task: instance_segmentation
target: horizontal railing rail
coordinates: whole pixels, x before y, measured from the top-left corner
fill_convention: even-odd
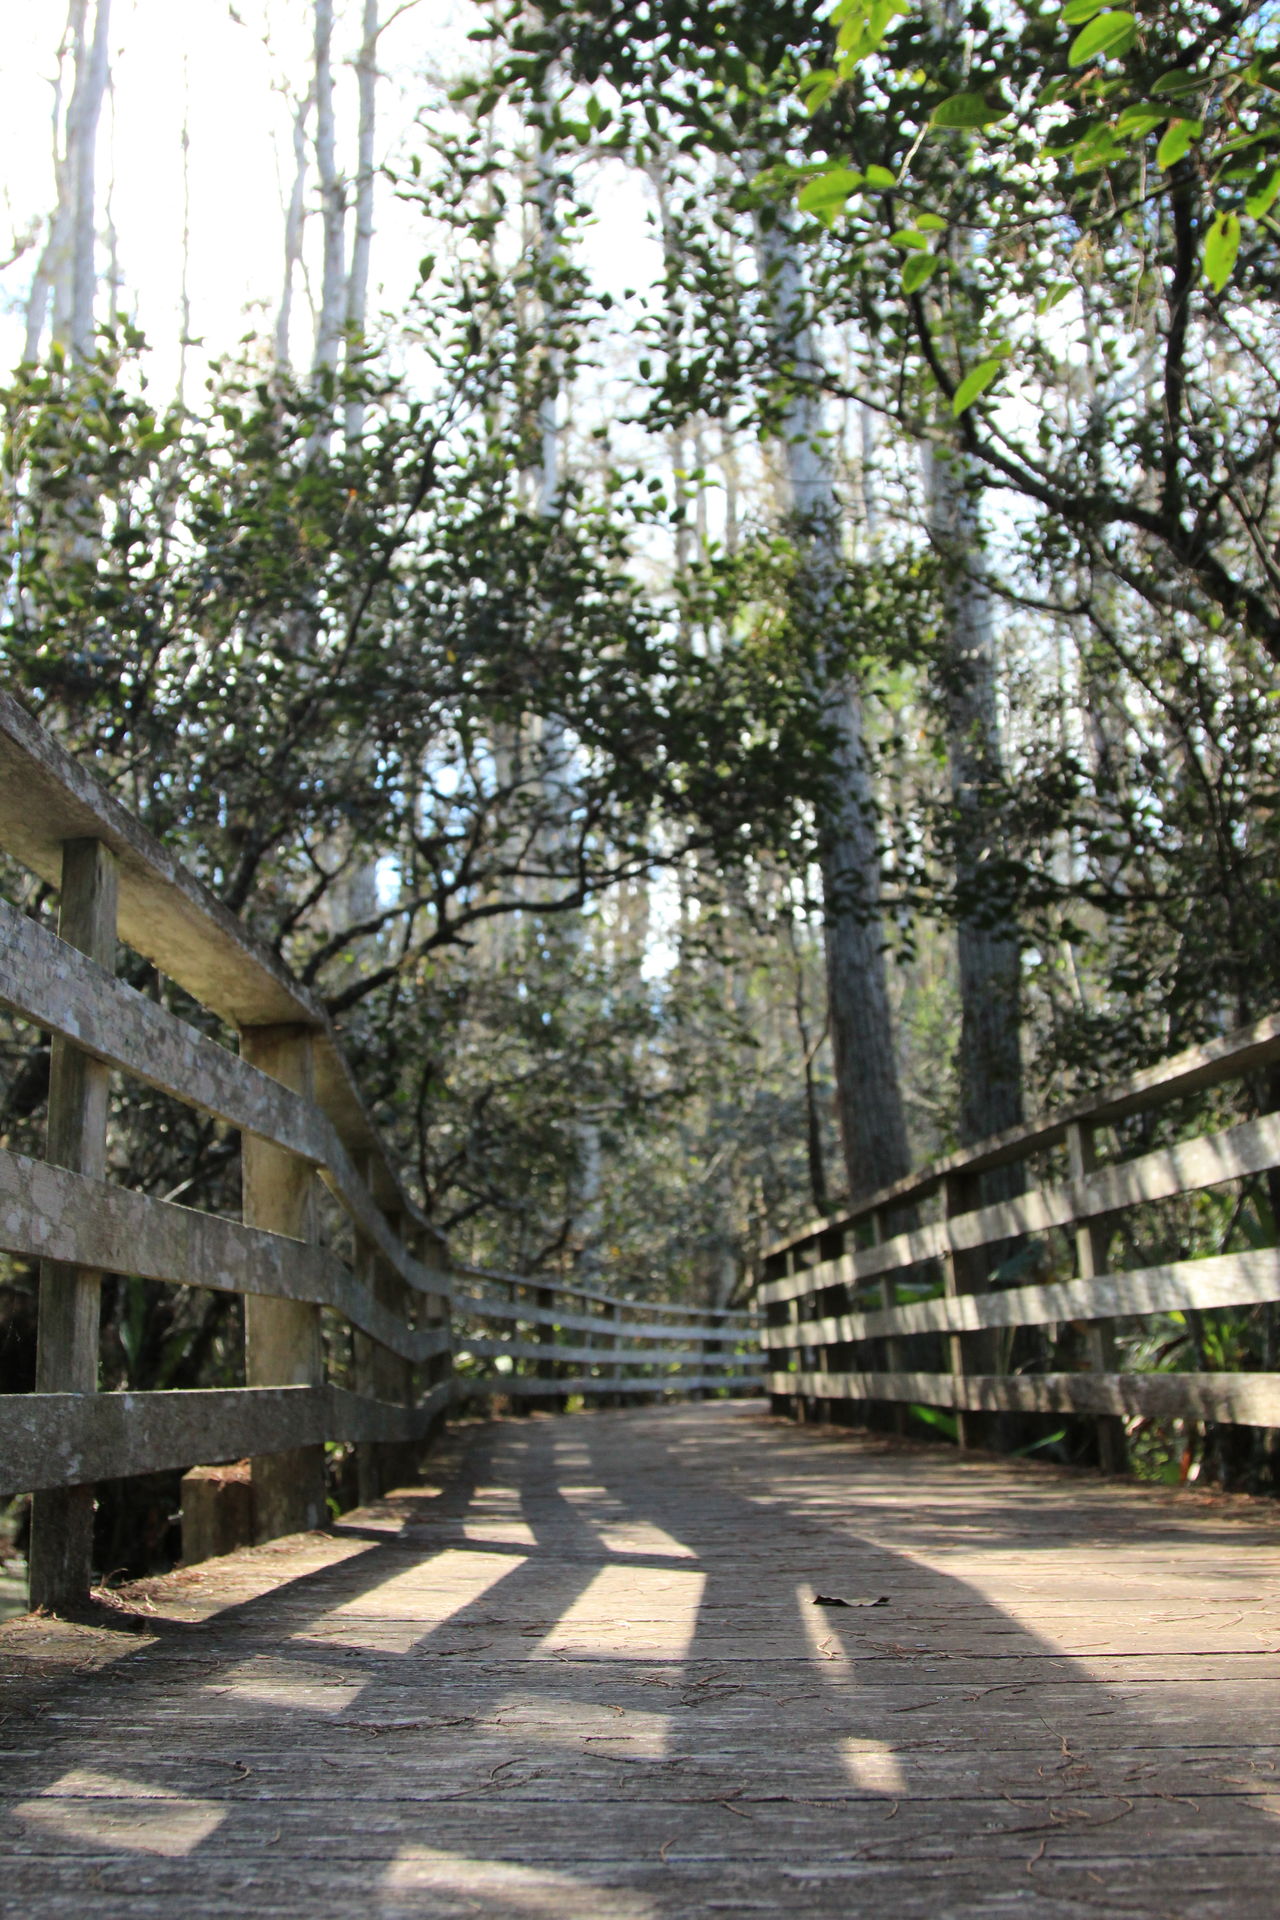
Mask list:
[[[453,1262],[444,1239],[402,1184],[393,1157],[364,1107],[324,1007],[9,696],[0,695],[0,848],[60,893],[58,933],[0,899],[0,1007],[53,1039],[46,1157],[0,1150],[0,1251],[40,1266],[36,1391],[0,1395],[0,1495],[32,1494],[31,1602],[57,1608],[84,1597],[90,1576],[93,1484],[104,1479],[250,1459],[257,1538],[317,1524],[325,1516],[324,1446],[355,1444],[362,1500],[413,1469],[416,1450],[460,1398],[609,1397],[759,1386],[755,1316],[644,1301],[550,1278],[506,1275]],[[246,1302],[243,1387],[98,1393],[99,1285],[109,1272],[238,1295]],[[240,1219],[177,1204],[107,1178],[108,1077],[123,1074],[240,1133],[243,1197]],[[237,1052],[115,976],[117,938],[238,1035]],[[321,1244],[317,1182],[336,1204],[335,1244]],[[321,1323],[326,1313],[347,1329],[326,1356]]]
[[[1095,1419],[1099,1460],[1112,1469],[1124,1464],[1126,1423],[1160,1418],[1280,1426],[1280,1373],[1115,1369],[1116,1332],[1156,1314],[1190,1315],[1280,1303],[1280,1250],[1267,1246],[1109,1267],[1116,1241],[1141,1249],[1134,1221],[1151,1221],[1163,1205],[1270,1175],[1280,1168],[1280,1113],[1268,1111],[1178,1140],[1100,1165],[1104,1130],[1185,1099],[1256,1075],[1280,1062],[1280,1015],[1185,1052],[1098,1094],[928,1165],[835,1218],[817,1221],[767,1249],[757,1293],[770,1392],[779,1411],[839,1410],[849,1419],[878,1404],[903,1412],[911,1404],[954,1411],[965,1444],[992,1439],[990,1415],[1077,1414]],[[1070,1275],[1018,1283],[1036,1245],[1050,1267],[1074,1266]],[[1050,1361],[1063,1328],[1081,1330],[1074,1364],[1065,1370]],[[1026,1189],[983,1204],[983,1177],[1008,1169],[1002,1182]],[[1011,1365],[1010,1335],[1042,1329],[1039,1348]],[[1028,1178],[1065,1149],[1065,1177]],[[937,1202],[941,1217],[922,1222],[920,1212]]]

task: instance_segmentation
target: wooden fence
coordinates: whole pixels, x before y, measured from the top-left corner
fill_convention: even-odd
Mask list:
[[[58,935],[0,899],[0,1005],[52,1037],[46,1157],[39,1160],[0,1150],[0,1251],[40,1265],[36,1391],[0,1396],[0,1496],[32,1492],[31,1604],[58,1607],[79,1601],[89,1587],[95,1481],[251,1457],[254,1527],[258,1539],[316,1525],[325,1517],[324,1445],[356,1443],[365,1494],[412,1465],[412,1454],[459,1397],[609,1397],[759,1386],[760,1357],[750,1314],[710,1314],[459,1265],[408,1193],[362,1102],[325,1011],[285,968],[9,697],[0,694],[0,849],[60,892]],[[100,1293],[104,1271],[243,1295],[245,1304],[244,1386],[222,1389],[98,1393]],[[188,1208],[107,1180],[111,1074],[127,1075],[240,1132],[243,1202],[239,1220]],[[236,1053],[116,977],[117,940],[132,948],[240,1037]],[[322,1213],[343,1223],[322,1239]],[[346,1336],[325,1340],[325,1314]],[[337,1207],[318,1205],[322,1185]]]
[[[1124,1466],[1126,1425],[1139,1418],[1280,1427],[1280,1373],[1260,1370],[1115,1371],[1116,1328],[1133,1337],[1151,1315],[1178,1314],[1204,1345],[1202,1314],[1280,1302],[1280,1252],[1272,1245],[1182,1257],[1187,1241],[1205,1237],[1189,1229],[1188,1197],[1235,1189],[1222,1244],[1234,1237],[1246,1188],[1280,1168],[1280,1112],[1240,1119],[1240,1109],[1270,1106],[1270,1073],[1280,1058],[1280,1017],[1177,1056],[1095,1097],[938,1161],[874,1195],[842,1218],[821,1221],[767,1250],[759,1293],[771,1395],[778,1411],[896,1409],[900,1428],[909,1404],[955,1412],[961,1444],[983,1443],[997,1433],[999,1415],[1085,1416],[1095,1423],[1099,1463],[1114,1471]],[[1178,1131],[1179,1105],[1233,1081],[1245,1084],[1193,1138],[1152,1145],[1153,1137]],[[1142,1240],[1180,1238],[1184,1245],[1156,1264],[1107,1265],[1114,1247],[1141,1252]],[[1050,1363],[1065,1330],[1075,1330],[1073,1365],[1066,1371]],[[1263,1193],[1253,1219],[1274,1234],[1274,1195]],[[1263,1362],[1273,1365],[1279,1316],[1272,1305]],[[1038,1328],[1038,1339],[1021,1341],[1022,1363],[1010,1365],[1018,1333]],[[1017,1284],[1038,1263],[1051,1278]],[[1170,1221],[1170,1205],[1180,1201],[1184,1218]],[[991,1183],[1012,1197],[992,1200]]]

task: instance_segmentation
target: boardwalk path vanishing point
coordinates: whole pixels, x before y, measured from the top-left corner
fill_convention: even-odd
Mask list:
[[[1280,1517],[1262,1505],[1111,1484],[1053,1469],[771,1422],[759,1404],[717,1404],[463,1425],[433,1461],[434,1481],[334,1525],[133,1588],[115,1629],[26,1619],[4,1628],[2,1913],[186,1920],[206,1915],[409,1916],[874,1916],[1274,1916],[1280,1895]],[[815,1605],[815,1591],[861,1603],[841,1608]]]

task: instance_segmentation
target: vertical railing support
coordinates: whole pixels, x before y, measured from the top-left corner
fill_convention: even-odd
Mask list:
[[[1105,1218],[1094,1218],[1077,1223],[1075,1237],[1079,1278],[1091,1279],[1106,1271],[1109,1231]],[[1108,1473],[1124,1473],[1127,1468],[1127,1446],[1122,1418],[1117,1415],[1095,1415],[1099,1468]],[[1082,1182],[1097,1165],[1094,1127],[1078,1121],[1068,1126],[1067,1135],[1070,1175],[1073,1182]],[[1113,1372],[1116,1366],[1113,1322],[1091,1322],[1086,1329],[1085,1345],[1092,1371]]]
[[[968,1377],[993,1371],[995,1342],[988,1331],[948,1335],[952,1374],[959,1382]],[[985,1290],[987,1279],[985,1253],[949,1250],[944,1257],[944,1287],[947,1298]],[[978,1199],[978,1178],[970,1173],[949,1174],[944,1181],[944,1213],[948,1219],[973,1209]],[[958,1438],[961,1448],[980,1447],[988,1440],[990,1416],[958,1405],[956,1411]]]
[[[903,1344],[900,1338],[889,1336],[884,1345],[886,1371],[893,1373],[906,1371],[904,1364]],[[884,1275],[878,1285],[882,1310],[891,1310],[897,1306],[897,1272],[889,1272]],[[890,1419],[892,1430],[901,1436],[907,1433],[910,1420],[910,1409],[907,1403],[897,1399],[892,1403]],[[892,1235],[889,1209],[877,1208],[873,1215],[873,1244],[881,1244]]]
[[[37,1392],[91,1394],[97,1390],[101,1275],[96,1269],[44,1261],[40,1269],[36,1377]],[[92,1485],[43,1491],[33,1495],[29,1565],[30,1604],[53,1612],[85,1602],[91,1581],[94,1493]],[[51,1163],[100,1180],[105,1174],[109,1069],[58,1035],[52,1041],[46,1158]],[[63,845],[59,938],[114,973],[117,930],[117,865],[111,851],[94,839],[68,841]]]
[[[412,1407],[415,1402],[415,1363],[366,1336],[357,1334],[354,1342],[357,1390],[363,1395],[385,1403]],[[358,1500],[363,1505],[414,1477],[418,1450],[415,1442],[362,1442],[356,1447]],[[414,1293],[377,1248],[356,1232],[357,1275],[376,1300],[408,1329],[413,1321]],[[406,1214],[388,1212],[385,1217],[402,1245],[409,1249],[413,1242],[413,1225]],[[358,1172],[372,1192],[375,1155],[363,1152],[355,1157]]]
[[[324,1381],[319,1307],[247,1293],[245,1297],[246,1383],[251,1386],[304,1385],[320,1388]],[[310,1165],[293,1153],[246,1133],[242,1143],[243,1215],[246,1224],[311,1243],[317,1238],[314,1173]],[[256,1537],[259,1541],[320,1526],[326,1516],[323,1445],[315,1444],[257,1457],[252,1464]],[[240,1038],[243,1058],[308,1099],[313,1099],[313,1039],[310,1030],[296,1025],[245,1027]]]
[[[616,1391],[603,1393],[598,1396],[597,1403],[601,1408],[619,1406],[622,1397]],[[619,1318],[619,1310],[616,1304],[611,1301],[601,1307],[602,1317],[615,1324]],[[599,1335],[599,1343],[604,1349],[613,1350],[617,1348],[617,1334]],[[605,1377],[615,1382],[620,1382],[622,1375],[619,1367],[615,1365]]]
[[[534,1289],[534,1298],[538,1307],[549,1312],[554,1310],[557,1290],[552,1286],[541,1285]],[[536,1364],[537,1375],[541,1380],[553,1381],[558,1377],[559,1369],[549,1350],[547,1357],[539,1359]],[[550,1350],[557,1344],[555,1325],[548,1323],[542,1323],[537,1326],[536,1337],[537,1344]],[[539,1402],[548,1410],[563,1411],[566,1403],[564,1396],[551,1395]]]

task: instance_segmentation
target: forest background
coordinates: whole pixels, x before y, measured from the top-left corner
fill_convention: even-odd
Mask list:
[[[457,6],[388,0],[69,0],[65,23],[29,3],[8,46],[3,315],[5,675],[22,700],[322,996],[429,1213],[467,1259],[717,1305],[744,1301],[762,1243],[946,1150],[1277,1005],[1280,586],[1275,312],[1280,148],[1265,9],[1201,5],[984,7],[958,4]],[[223,1385],[239,1377],[238,1302],[118,1276],[107,1287],[103,1385]],[[238,1140],[149,1093],[120,1089],[112,1123],[112,1176],[167,1198],[235,1211]],[[1276,1366],[1275,1314],[1263,1309],[1148,1328],[1135,1364]],[[1274,1241],[1273,1195],[1264,1183],[1163,1216],[1148,1259]],[[47,1041],[6,1025],[3,1144],[29,1150],[43,1126]],[[10,1262],[0,1284],[0,1385],[31,1385],[35,1277]],[[1198,1471],[1194,1435],[1152,1435],[1151,1471]],[[1217,1467],[1265,1485],[1273,1456],[1218,1447]],[[55,903],[15,870],[5,882],[32,915]],[[126,955],[133,983],[177,1006],[175,988]]]

